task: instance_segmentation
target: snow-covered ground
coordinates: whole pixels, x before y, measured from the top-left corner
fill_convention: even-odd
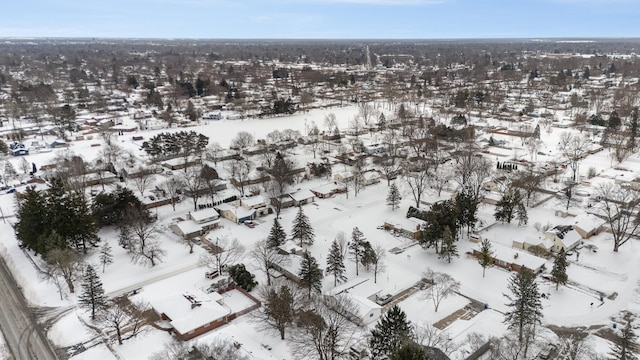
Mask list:
[[[488,268],[484,277],[476,259],[466,254],[478,245],[463,238],[458,245],[459,257],[448,263],[437,258],[432,249],[426,250],[417,245],[408,247],[402,254],[386,253],[386,270],[378,275],[377,282],[382,294],[397,294],[414,286],[427,268],[449,274],[461,283],[460,294],[444,300],[437,312],[420,290],[399,303],[412,322],[419,323],[434,323],[465,307],[473,299],[489,307],[470,319],[458,319],[445,329],[452,340],[460,341],[471,332],[500,337],[505,331],[502,312],[507,311],[506,286],[513,273],[497,267]],[[611,237],[605,233],[584,241],[599,248],[597,253],[582,251],[579,259],[572,257],[568,272],[571,283],[556,290],[554,285],[539,277],[539,289],[548,295],[543,301],[544,323],[563,326],[611,325],[613,318],[624,309],[640,314],[640,271],[640,242],[633,240],[614,253]],[[196,245],[193,255],[167,228],[171,220],[187,214],[194,205],[187,199],[173,211],[169,204],[156,210],[164,230],[160,238],[167,255],[162,263],[150,268],[131,263],[129,256],[117,243],[117,236],[113,230],[102,230],[99,237],[111,244],[115,261],[102,272],[95,250],[88,255],[87,262],[95,264],[106,291],[111,297],[143,288],[136,298],[150,300],[192,288],[205,289],[209,283],[203,276],[205,269],[197,265],[199,256],[204,250]],[[412,245],[409,240],[375,228],[385,221],[404,218],[408,207],[415,204],[409,190],[401,186],[403,197],[400,208],[393,212],[386,204],[387,185],[385,180],[362,190],[357,196],[341,194],[303,206],[316,234],[315,243],[308,248],[323,268],[331,241],[342,231],[348,238],[356,225],[373,245],[379,244],[387,249]],[[40,257],[28,256],[18,247],[11,224],[15,219],[16,203],[13,194],[1,194],[0,207],[8,221],[0,223],[0,250],[32,305],[68,309],[76,304],[76,296],[64,293],[62,301],[55,286],[40,277],[35,266],[41,262]],[[248,131],[261,138],[274,129],[294,129],[303,133],[314,121],[321,129],[325,115],[334,112],[342,129],[357,112],[355,105],[269,119],[212,121],[192,129],[210,137],[210,142],[218,142],[225,148],[238,131]],[[249,316],[243,316],[216,330],[196,338],[190,342],[205,342],[209,339],[220,337],[243,343],[242,349],[258,359],[292,359],[286,344],[270,333],[259,332]],[[121,346],[112,343],[111,347],[118,357],[100,342],[72,359],[145,359],[173,338],[164,331],[151,329]],[[565,224],[566,218],[556,217],[555,211],[564,207],[559,200],[552,198],[536,208],[530,209],[528,226],[497,224],[481,234],[497,244],[511,246],[512,240],[521,240],[526,236],[543,236],[534,228],[535,223],[557,225]],[[101,337],[85,325],[88,318],[87,311],[73,308],[49,330],[49,336],[56,346],[65,347]],[[255,229],[223,220],[223,227],[210,235],[238,238],[246,249],[251,249],[257,241],[266,238],[273,220],[272,215],[259,219]],[[579,172],[584,175],[590,167],[595,167],[599,173],[610,169],[613,164],[606,150],[584,159]],[[88,160],[95,158],[100,148],[91,145],[102,141],[94,139],[72,142],[70,150]],[[543,150],[552,157],[558,157],[556,146],[560,129],[552,129],[551,133],[543,132]],[[117,137],[118,142],[138,156],[145,157],[139,148],[141,143],[131,141],[132,133]],[[55,155],[54,151],[30,154],[25,159],[40,166],[51,162]],[[486,227],[493,224],[493,206],[482,205],[479,215]],[[297,209],[289,208],[281,213],[281,223],[288,233]],[[622,166],[638,171],[639,155],[634,153]],[[299,146],[293,151],[301,164],[313,157]],[[329,181],[321,179],[295,184],[296,188],[309,188]],[[247,268],[255,273],[257,282],[264,283],[264,275],[251,263]],[[347,274],[350,279],[356,277],[355,264],[346,260]],[[333,278],[327,277],[322,285],[325,292],[333,288]],[[573,206],[569,212],[578,216],[587,208]],[[606,298],[601,303],[599,293],[618,295],[612,300]],[[147,138],[163,130],[135,133]],[[604,178],[593,178],[590,192]],[[360,276],[374,277],[372,273],[360,268]],[[508,151],[500,161],[513,157],[515,151]],[[234,302],[235,294],[226,295],[235,306],[244,306]],[[434,194],[428,194],[426,201],[439,200]],[[444,190],[441,198],[451,197],[451,192]],[[516,152],[530,159],[525,149]],[[548,188],[559,186],[549,181]],[[600,349],[603,342],[594,339]],[[263,344],[268,344],[273,350],[267,350]],[[545,268],[552,269],[549,261]]]

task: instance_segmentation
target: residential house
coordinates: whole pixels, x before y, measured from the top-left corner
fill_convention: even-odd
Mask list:
[[[382,307],[368,298],[347,292],[338,296],[346,296],[354,306],[355,311],[347,315],[347,318],[353,322],[361,326],[365,326],[378,320],[382,314]]]
[[[255,209],[246,209],[245,207],[239,206],[229,203],[223,203],[215,206],[216,211],[217,210],[221,217],[229,220],[237,224],[239,224],[249,220],[255,220],[257,216],[257,213]]]
[[[542,271],[545,267],[546,259],[541,258],[525,252],[503,246],[498,244],[492,243],[491,263],[509,270],[518,271],[524,266],[535,274],[536,274]],[[479,258],[481,257],[480,244],[478,247],[473,250],[472,255]]]
[[[302,189],[297,191],[290,194],[289,195],[292,200],[293,204],[293,206],[300,206],[313,202],[315,197],[314,193],[306,189]]]
[[[173,233],[185,239],[192,239],[202,235],[206,232],[217,228],[221,225],[219,220],[220,216],[216,210],[212,208],[207,208],[199,211],[190,212],[187,219],[170,225],[170,228]]]
[[[368,186],[369,185],[375,184],[380,182],[380,175],[378,172],[372,171],[367,171],[362,174],[362,178],[364,185]]]
[[[355,176],[352,171],[346,170],[345,171],[339,172],[334,175],[334,180],[339,183],[345,183],[349,182],[353,180]]]
[[[578,216],[574,218],[573,228],[582,238],[587,239],[599,232],[601,227],[605,224],[605,220],[593,215],[588,214],[584,214]]]
[[[183,220],[169,226],[170,230],[175,234],[179,236],[184,239],[192,239],[202,235],[203,231],[201,226],[193,220]]]
[[[173,333],[180,339],[185,341],[200,335],[227,323],[231,310],[220,303],[224,297],[218,293],[207,294],[197,289],[191,289],[181,294],[172,295],[164,299],[156,300],[151,302],[152,308],[162,319],[167,321],[171,324]]]
[[[553,241],[546,238],[538,237],[526,236],[524,240],[521,241],[517,240],[513,240],[512,245],[513,248],[521,249],[526,250],[535,254],[543,254],[551,251],[551,249],[554,245]]]
[[[400,217],[392,220],[385,220],[384,225],[384,229],[407,237],[416,240],[420,239],[422,235],[422,229],[426,223],[425,221],[417,218],[404,218]]]
[[[566,252],[573,249],[581,243],[582,237],[577,231],[575,231],[572,225],[559,225],[550,230],[545,233],[545,238],[551,240],[554,244],[549,251],[558,252],[562,249]]]
[[[331,198],[330,197],[337,193],[340,193],[343,188],[343,187],[334,183],[328,183],[310,189],[311,192],[317,197],[321,199]]]
[[[244,197],[240,199],[240,205],[244,207],[245,209],[250,210],[256,210],[256,217],[261,217],[269,214],[269,210],[266,199],[260,195],[249,197]]]

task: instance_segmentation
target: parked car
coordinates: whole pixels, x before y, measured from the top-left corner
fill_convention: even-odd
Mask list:
[[[257,224],[253,221],[250,220],[246,221],[245,220],[244,225],[245,225],[250,228],[254,228]]]
[[[383,306],[387,304],[392,301],[392,296],[391,294],[387,294],[383,296],[378,298],[376,301],[377,304]]]
[[[205,277],[208,279],[213,279],[219,276],[219,273],[216,269],[216,271],[207,272],[205,273]]]

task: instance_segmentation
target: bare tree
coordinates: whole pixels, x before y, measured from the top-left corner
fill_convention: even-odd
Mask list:
[[[152,170],[145,167],[139,167],[134,171],[133,182],[135,187],[140,193],[141,198],[144,198],[144,192],[151,186],[154,181],[154,173]]]
[[[141,209],[129,208],[123,216],[123,220],[119,230],[120,241],[123,246],[124,244],[131,255],[133,262],[145,265],[155,266],[157,262],[162,262],[162,258],[166,255],[166,251],[161,248],[157,238],[161,231],[158,225],[146,210]]]
[[[103,311],[98,316],[99,321],[103,323],[108,329],[114,331],[119,345],[122,345],[124,340],[130,339],[142,332],[145,322],[144,317],[139,308],[144,308],[148,307],[148,304],[124,304],[122,300],[120,301],[115,301]]]
[[[590,360],[594,359],[595,351],[591,342],[589,342],[587,338],[588,334],[576,333],[565,333],[559,335],[559,339],[558,358],[562,360]]]
[[[617,252],[620,247],[633,238],[640,235],[640,219],[637,212],[640,210],[638,199],[639,195],[638,191],[631,188],[625,188],[613,184],[608,183],[599,185],[596,191],[597,197],[601,201],[598,205],[599,213],[608,223],[614,242],[613,252]]]
[[[236,136],[231,142],[231,148],[237,149],[241,155],[243,150],[251,146],[256,142],[253,135],[246,131],[239,131]]]
[[[483,157],[475,156],[475,153],[470,149],[464,149],[455,156],[454,173],[454,179],[462,189],[464,189],[477,201],[480,197],[483,183],[486,178],[490,175],[492,166],[489,160]]]
[[[258,294],[262,302],[262,306],[259,310],[252,313],[253,318],[260,328],[267,330],[276,330],[280,336],[281,340],[285,340],[286,330],[292,328],[296,318],[296,312],[300,309],[306,301],[306,297],[300,287],[286,280],[276,280],[272,286],[268,285],[259,287]]]
[[[372,259],[373,261],[371,265],[373,266],[374,279],[374,283],[377,283],[377,277],[378,273],[386,271],[386,266],[384,262],[384,258],[386,257],[386,251],[384,247],[380,244],[376,244],[373,248],[374,255]]]
[[[420,322],[415,324],[413,330],[415,342],[421,345],[440,349],[444,354],[449,355],[457,349],[458,345],[453,341],[448,333],[439,329],[427,322]]]
[[[204,359],[227,360],[250,360],[247,356],[243,355],[243,351],[232,343],[220,337],[218,337],[206,343],[201,342],[194,345],[176,340],[163,346],[165,347],[160,351],[153,353],[149,360],[177,360]]]
[[[226,236],[222,236],[207,244],[208,249],[208,253],[200,256],[199,263],[202,266],[206,266],[211,270],[221,273],[225,267],[234,263],[240,259],[245,252],[245,248],[242,246],[237,238],[231,240]]]
[[[442,300],[453,295],[459,291],[460,283],[456,281],[448,274],[435,272],[431,269],[427,269],[423,276],[426,279],[432,284],[425,291],[425,297],[432,300],[436,313]]]
[[[275,264],[277,266],[282,266],[288,261],[287,257],[279,253],[279,252],[276,248],[269,246],[267,240],[260,240],[250,252],[251,257],[255,260],[261,270],[266,274],[267,278],[267,285],[270,286],[271,284],[271,270]]]
[[[224,149],[222,147],[219,143],[215,142],[214,142],[209,144],[209,145],[205,150],[205,155],[206,159],[213,161],[216,166],[220,157],[220,155]]]
[[[201,195],[200,192],[202,191],[204,178],[201,175],[201,168],[197,167],[191,167],[180,175],[183,177],[180,180],[188,194],[192,199],[194,207],[194,211],[198,211],[198,201]]]
[[[590,147],[590,141],[586,137],[575,135],[569,132],[563,132],[559,138],[558,150],[562,153],[563,157],[566,158],[573,173],[572,180],[575,183],[577,179],[578,168],[580,160],[585,157]]]
[[[163,182],[159,187],[160,189],[164,190],[165,194],[169,199],[172,206],[173,211],[175,211],[176,204],[180,201],[179,198],[183,188],[184,184],[181,179],[172,176],[172,177]]]
[[[356,340],[356,326],[346,318],[351,314],[357,314],[357,308],[347,297],[338,295],[333,297],[326,297],[323,301],[316,297],[308,308],[313,310],[303,310],[298,312],[295,329],[290,340],[290,347],[293,355],[299,359],[309,359],[314,358],[327,360],[340,358],[346,355]]]
[[[337,121],[336,117],[334,113],[330,113],[325,116],[324,120],[324,124],[327,129],[327,133],[332,133],[333,131],[337,126]]]
[[[429,179],[430,179],[428,163],[426,159],[422,158],[419,158],[412,162],[407,161],[405,164],[405,174],[404,172],[405,183],[407,184],[416,203],[416,207],[420,207],[420,203],[422,196],[429,187]]]
[[[251,171],[251,162],[246,160],[233,160],[225,163],[228,172],[229,172],[235,186],[243,197],[245,194],[245,187]]]
[[[43,269],[43,274],[57,286],[62,300],[61,283],[60,278],[62,278],[66,284],[70,293],[74,293],[75,291],[74,283],[81,277],[84,266],[82,259],[76,252],[70,249],[53,249],[48,252],[45,259],[46,263]]]

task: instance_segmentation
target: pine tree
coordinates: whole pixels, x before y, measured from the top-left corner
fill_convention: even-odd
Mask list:
[[[566,271],[568,264],[565,251],[562,248],[559,253],[556,255],[551,273],[556,284],[556,290],[558,290],[559,285],[563,283],[563,285],[567,283],[568,277]]]
[[[392,183],[389,188],[389,192],[386,199],[387,203],[387,205],[391,206],[393,212],[394,210],[398,208],[401,197],[399,190],[396,184]]]
[[[361,264],[366,268],[364,269],[369,270],[370,266],[376,263],[377,261],[377,255],[369,241],[365,241],[361,244],[363,245],[363,250],[361,260]]]
[[[78,302],[84,307],[91,308],[91,319],[95,321],[96,311],[106,308],[107,301],[102,284],[99,277],[92,266],[88,265],[85,272],[82,285],[82,291],[78,298]]]
[[[103,274],[105,271],[105,267],[113,263],[113,257],[111,247],[107,241],[106,240],[100,250],[99,257],[100,264],[102,264],[103,270]]]
[[[523,266],[509,281],[508,288],[513,295],[503,294],[511,302],[507,305],[512,309],[505,313],[505,318],[504,322],[507,324],[509,329],[518,329],[518,342],[523,343],[525,327],[541,323],[542,313],[542,305],[540,300],[540,296],[534,274],[530,270]]]
[[[348,246],[350,255],[352,259],[356,265],[356,275],[359,275],[359,264],[363,255],[364,251],[364,246],[363,244],[365,240],[363,233],[359,229],[358,227],[354,227],[352,232],[352,236],[351,241]]]
[[[286,233],[280,224],[277,217],[274,220],[274,221],[269,234],[267,238],[267,243],[270,248],[277,247],[281,245],[285,242],[287,236]]]
[[[327,258],[327,273],[334,275],[334,286],[336,286],[339,279],[342,283],[347,280],[345,273],[344,257],[341,249],[336,239],[335,238],[328,253]]]
[[[449,227],[447,226],[444,230],[441,251],[438,257],[441,259],[446,259],[449,264],[452,257],[458,257],[459,255],[457,250],[457,246],[455,242],[455,238],[453,236]]]
[[[637,358],[633,351],[634,346],[636,346],[636,341],[637,337],[634,331],[633,326],[633,322],[635,318],[631,315],[626,316],[627,323],[624,328],[621,329],[619,334],[614,341],[614,346],[611,350],[609,355],[611,360],[636,360]]]
[[[481,244],[480,254],[479,258],[479,262],[483,269],[483,277],[485,277],[485,273],[486,269],[490,264],[491,266],[491,261],[493,253],[491,243],[488,239],[484,239]]]
[[[321,291],[322,285],[323,274],[319,267],[315,258],[307,251],[305,251],[302,258],[301,267],[298,275],[301,280],[302,285],[308,288],[308,293],[309,299],[311,296],[311,292],[314,291],[319,293]]]
[[[516,216],[518,220],[518,225],[526,225],[528,222],[528,218],[527,211],[525,205],[521,202],[516,205]]]
[[[305,244],[312,245],[314,241],[315,235],[308,218],[304,213],[301,206],[293,222],[292,239],[298,239],[301,247]]]
[[[403,344],[411,340],[412,334],[412,327],[410,321],[407,320],[406,314],[402,311],[398,305],[394,305],[388,312],[386,312],[371,331],[371,336],[369,340],[369,344],[373,359],[379,359],[389,355]]]

